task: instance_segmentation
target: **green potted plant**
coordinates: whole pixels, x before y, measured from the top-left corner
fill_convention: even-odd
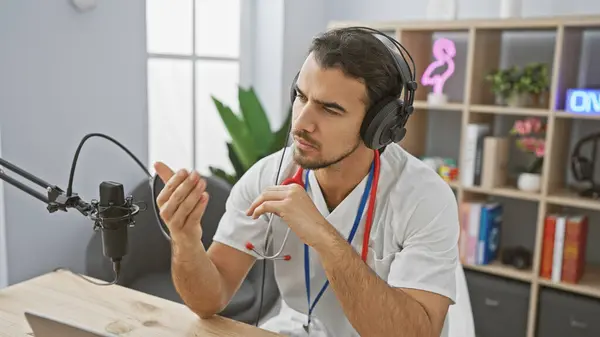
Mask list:
[[[515,66],[505,69],[493,71],[486,76],[486,80],[491,83],[491,89],[496,98],[496,104],[514,107],[535,107],[544,106],[547,99],[547,95],[549,88],[549,74],[548,65],[541,63],[530,63],[521,69]]]
[[[238,99],[241,113],[234,113],[231,108],[213,96],[211,97],[224,124],[231,138],[227,145],[230,160],[235,172],[231,173],[219,168],[209,167],[211,173],[225,180],[233,185],[239,180],[244,173],[260,159],[281,149],[284,144],[291,120],[291,111],[288,112],[288,116],[279,130],[272,130],[266,113],[260,101],[253,88],[245,89],[238,85]]]
[[[545,105],[548,96],[550,81],[548,65],[541,63],[531,63],[524,67],[520,77],[525,84],[526,84],[523,89],[530,97],[531,105],[537,107]]]
[[[488,74],[485,78],[491,85],[491,89],[495,96],[496,104],[501,105],[506,105],[508,100],[511,96],[513,92],[514,84],[516,80],[517,76],[517,68],[515,67],[504,69],[498,69],[493,71]]]

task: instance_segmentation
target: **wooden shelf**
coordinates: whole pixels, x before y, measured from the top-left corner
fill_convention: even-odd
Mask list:
[[[478,271],[505,277],[522,281],[529,282],[533,279],[533,275],[531,270],[520,270],[514,267],[510,266],[504,265],[497,261],[495,261],[489,264],[483,265],[463,264],[463,268],[466,269]]]
[[[419,109],[441,110],[451,111],[455,111],[459,112],[463,110],[464,109],[464,105],[460,103],[448,103],[441,105],[432,105],[428,103],[425,101],[414,101],[413,104],[414,108]]]
[[[485,105],[472,105],[468,108],[471,112],[492,114],[503,115],[512,115],[533,116],[546,117],[550,115],[550,111],[545,109],[530,108],[510,107],[505,106]]]
[[[600,211],[600,199],[596,200],[579,196],[575,192],[568,190],[561,190],[552,193],[546,197],[547,202],[556,205],[567,206],[598,211]]]
[[[530,116],[543,118],[547,121],[546,150],[542,172],[541,192],[537,193],[528,193],[511,186],[495,188],[485,188],[478,186],[463,186],[457,181],[448,183],[456,192],[458,203],[479,199],[480,195],[506,197],[522,202],[527,201],[536,202],[537,216],[531,218],[537,226],[515,227],[523,231],[523,237],[533,237],[532,266],[530,270],[521,270],[495,262],[488,265],[463,265],[467,269],[531,283],[531,294],[528,318],[527,337],[535,337],[540,287],[546,286],[600,298],[600,268],[589,268],[579,284],[554,283],[539,278],[534,271],[539,269],[541,259],[545,218],[547,214],[564,206],[600,212],[600,201],[579,197],[575,193],[559,188],[567,185],[566,179],[569,168],[573,122],[583,120],[590,123],[600,123],[600,115],[588,115],[565,112],[565,101],[567,89],[579,87],[580,62],[583,49],[583,36],[586,29],[600,30],[600,15],[535,18],[457,20],[437,21],[333,22],[328,27],[369,26],[395,36],[410,53],[415,62],[418,86],[414,103],[415,109],[448,111],[460,118],[460,130],[448,130],[448,118],[443,114],[415,113],[407,124],[408,136],[399,144],[416,157],[427,155],[426,151],[456,155],[454,150],[440,149],[438,145],[427,146],[434,118],[440,118],[440,126],[434,126],[444,139],[459,139],[457,144],[459,169],[465,146],[465,131],[470,123],[489,123],[495,137],[504,130],[506,117]],[[550,89],[546,104],[541,108],[497,106],[491,87],[485,76],[503,65],[512,66],[501,60],[505,41],[504,33],[537,32],[550,38],[552,45],[537,56],[527,54],[528,63],[536,58],[550,66]],[[435,107],[427,103],[428,88],[421,83],[419,76],[432,61],[432,48],[435,37],[450,32],[460,32],[460,46],[464,47],[464,36],[466,40],[466,49],[457,50],[457,55],[464,58],[456,62],[453,86],[459,85],[456,77],[463,79],[462,97],[452,98],[457,101]],[[527,53],[519,46],[520,60]],[[507,218],[518,218],[519,214],[510,214]],[[533,49],[540,44],[531,43]],[[460,137],[452,136],[460,131]]]
[[[463,190],[467,192],[471,192],[484,194],[488,195],[505,197],[524,200],[537,201],[541,201],[541,195],[536,193],[525,192],[520,190],[515,187],[509,186],[503,187],[489,188],[485,188],[478,186],[468,186],[470,187],[462,186]]]
[[[579,283],[575,284],[568,283],[564,282],[554,282],[548,279],[542,278],[538,278],[538,282],[543,285],[554,288],[589,296],[597,298],[600,298],[600,266],[587,266],[584,274],[582,278]]]
[[[600,121],[600,114],[582,114],[572,113],[564,111],[557,111],[553,114],[558,118],[565,118],[576,119],[595,120]]]

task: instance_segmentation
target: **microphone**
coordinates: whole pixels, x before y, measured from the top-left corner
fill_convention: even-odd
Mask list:
[[[134,213],[136,209],[132,209],[131,199],[125,200],[123,185],[112,181],[105,181],[100,184],[99,192],[100,200],[98,207],[98,214],[101,224],[101,228],[103,251],[104,256],[111,259],[113,262],[120,261],[127,254],[128,236],[128,227],[132,224],[133,220],[130,215]]]
[[[115,277],[113,281],[105,284],[97,283],[78,274],[87,281],[99,285],[107,285],[116,284],[120,275],[120,264],[122,259],[128,252],[128,228],[135,224],[134,217],[140,212],[140,207],[133,203],[133,196],[125,197],[123,185],[113,181],[103,181],[99,187],[100,201],[94,199],[90,202],[86,202],[78,195],[72,192],[72,188],[76,163],[82,147],[86,140],[94,136],[104,138],[113,142],[130,155],[144,171],[148,177],[153,178],[147,168],[132,153],[116,140],[103,134],[93,133],[85,136],[79,144],[72,163],[67,192],[57,186],[53,185],[0,157],[0,178],[16,188],[47,204],[47,210],[51,213],[61,210],[65,212],[70,208],[75,209],[88,218],[94,221],[93,231],[101,231],[101,235],[103,250],[103,255],[112,261]],[[46,194],[39,192],[7,174],[2,167],[19,175],[44,189]]]

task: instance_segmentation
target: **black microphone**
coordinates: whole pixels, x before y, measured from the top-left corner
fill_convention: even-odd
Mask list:
[[[86,135],[80,142],[73,159],[70,172],[68,185],[66,193],[60,187],[51,184],[0,157],[0,178],[18,189],[47,204],[47,210],[52,213],[74,209],[94,222],[94,231],[101,230],[101,236],[103,248],[103,255],[112,261],[115,278],[111,283],[98,283],[76,273],[87,281],[99,285],[108,285],[115,284],[119,281],[121,260],[128,252],[128,228],[135,224],[134,218],[140,211],[140,207],[133,203],[133,196],[125,197],[123,185],[112,181],[105,181],[100,184],[100,201],[94,199],[89,203],[83,200],[80,196],[73,192],[73,185],[76,163],[84,143],[92,137],[98,137],[106,139],[117,145],[129,155],[142,169],[149,179],[153,178],[149,171],[137,157],[123,145],[112,137],[98,133],[92,133]],[[2,168],[8,169],[45,190],[46,194],[40,192],[7,174]]]
[[[113,262],[119,261],[127,254],[128,246],[128,228],[132,223],[132,218],[129,216],[131,205],[126,203],[123,185],[119,183],[110,181],[105,181],[100,184],[99,191],[100,200],[98,207],[98,217],[101,221],[100,228],[102,236],[103,252],[104,256],[111,259]]]

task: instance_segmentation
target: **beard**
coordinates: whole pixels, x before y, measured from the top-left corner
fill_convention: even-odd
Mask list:
[[[304,151],[300,149],[295,147],[294,150],[293,156],[296,163],[305,170],[316,170],[320,169],[327,168],[340,162],[355,152],[360,145],[360,138],[358,138],[355,143],[352,147],[346,150],[341,154],[331,159],[322,159],[312,160],[309,158],[305,157]]]

